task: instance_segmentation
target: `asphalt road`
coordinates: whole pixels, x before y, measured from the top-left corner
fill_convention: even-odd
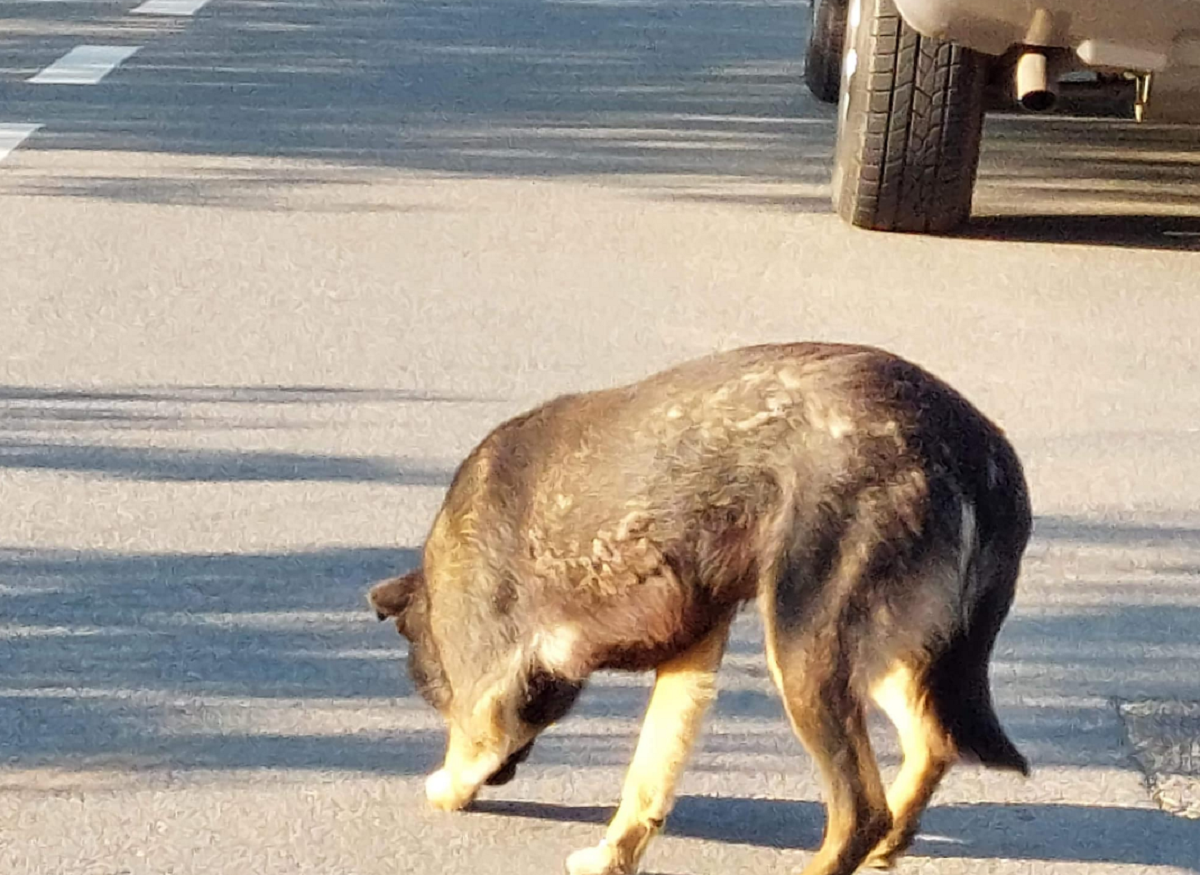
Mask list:
[[[0,128],[16,146],[0,163],[0,872],[22,875],[545,873],[600,835],[630,755],[648,679],[610,674],[596,680],[575,715],[548,733],[516,780],[458,817],[426,811],[420,784],[440,758],[440,727],[404,679],[401,641],[365,611],[368,582],[410,565],[456,462],[496,422],[558,392],[628,381],[690,356],[754,341],[819,338],[881,343],[947,377],[1007,429],[1026,462],[1038,520],[1017,605],[1000,642],[994,676],[1003,718],[1036,767],[1028,781],[961,767],[946,780],[904,871],[948,873],[1200,873],[1200,826],[1171,795],[1188,794],[1187,719],[1156,723],[1157,708],[1200,697],[1200,243],[1195,134],[1114,121],[991,118],[975,220],[962,239],[940,240],[853,233],[827,211],[831,115],[798,84],[807,7],[797,2],[213,0],[189,17],[132,14],[136,2],[63,1],[0,6]],[[821,810],[810,764],[781,718],[751,615],[740,622],[704,742],[683,782],[678,810],[646,861],[660,875],[786,872],[801,865],[820,839]],[[137,48],[93,86],[28,81],[79,44]],[[881,760],[894,770],[895,743],[880,732]]]

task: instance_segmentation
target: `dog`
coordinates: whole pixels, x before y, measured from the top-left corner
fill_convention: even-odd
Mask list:
[[[369,603],[381,620],[391,618],[408,642],[408,669],[415,688],[449,726],[444,762],[425,782],[432,806],[450,812],[467,808],[481,788],[510,781],[541,731],[566,715],[592,672],[603,669],[657,672],[619,806],[600,844],[569,855],[569,875],[629,875],[672,808],[674,790],[711,699],[731,622],[739,608],[757,599],[764,625],[766,660],[793,729],[820,769],[826,812],[825,836],[803,875],[847,875],[863,865],[887,868],[913,841],[924,809],[947,770],[959,759],[1029,775],[1029,764],[1006,734],[993,708],[988,671],[994,641],[1010,609],[1032,522],[1022,464],[1002,431],[945,382],[882,348],[844,344],[796,343],[752,346],[699,358],[630,385],[559,397],[497,426],[460,464],[425,542],[420,568],[370,587]],[[874,703],[898,731],[904,761],[886,791],[869,742],[865,713]]]

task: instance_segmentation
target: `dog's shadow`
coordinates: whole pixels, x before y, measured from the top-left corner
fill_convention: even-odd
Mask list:
[[[982,803],[931,807],[923,818],[921,832],[910,853],[915,856],[939,858],[993,858],[1094,863],[1119,863],[1142,867],[1167,866],[1200,873],[1200,823],[1149,808],[1095,807],[1061,804]],[[815,849],[821,839],[824,816],[822,805],[814,802],[749,798],[681,796],[666,826],[667,835],[781,849]],[[535,802],[490,800],[476,802],[472,810],[492,815],[572,823],[605,824],[614,810],[604,806],[574,806]]]

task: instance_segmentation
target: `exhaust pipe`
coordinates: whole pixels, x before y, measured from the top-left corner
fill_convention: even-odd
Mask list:
[[[1052,74],[1051,65],[1045,53],[1038,51],[1027,51],[1021,55],[1017,62],[1015,74],[1015,83],[1017,100],[1024,109],[1035,112],[1044,112],[1050,110],[1057,103],[1058,91],[1057,76]]]

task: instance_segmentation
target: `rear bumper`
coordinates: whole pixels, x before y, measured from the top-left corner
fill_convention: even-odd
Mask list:
[[[1072,49],[1084,64],[1096,68],[1144,72],[1165,70],[1170,67],[1200,67],[1200,0],[1141,0],[1137,4],[1115,0],[893,0],[908,24],[926,36],[939,37],[988,54],[999,55],[1014,45],[1034,45]]]

